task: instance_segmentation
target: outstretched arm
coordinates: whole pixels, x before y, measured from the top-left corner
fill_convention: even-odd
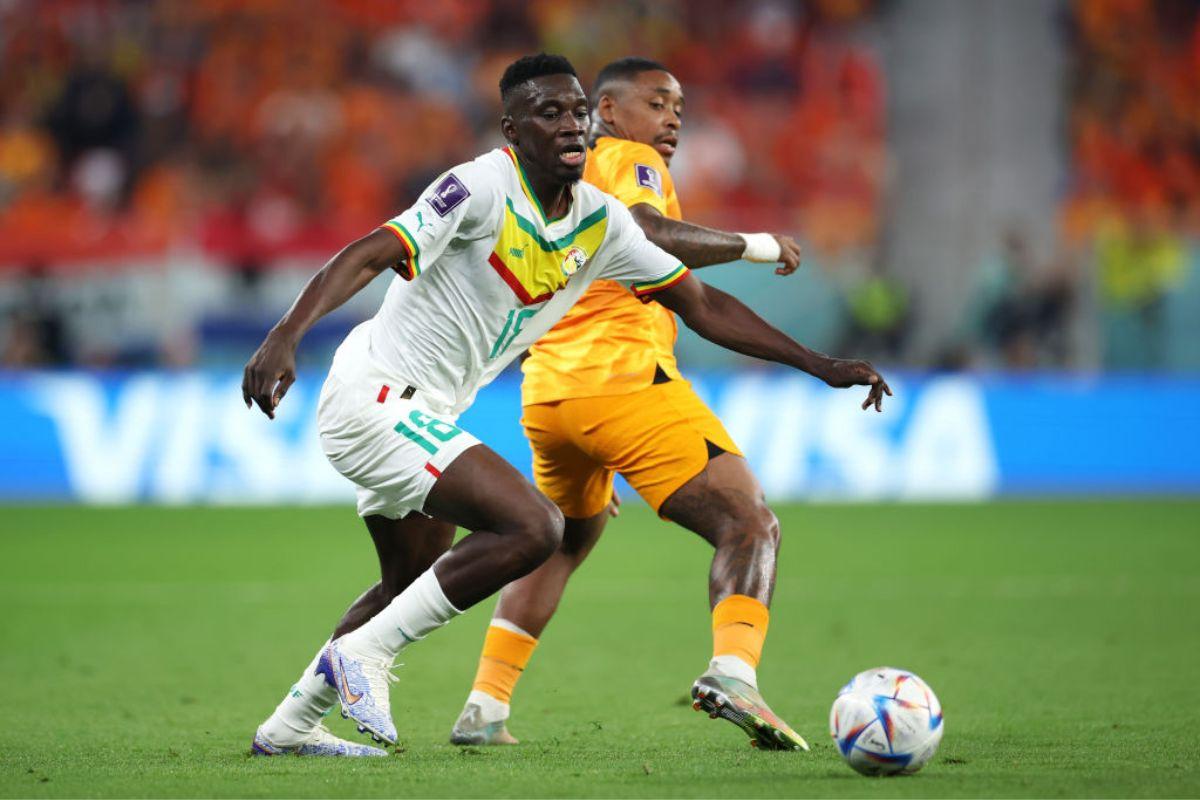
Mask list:
[[[722,231],[669,218],[649,203],[639,203],[630,207],[630,212],[648,239],[692,268],[696,268],[733,261],[743,258],[759,262],[780,262],[781,266],[775,270],[776,274],[789,275],[798,268],[801,258],[801,248],[791,237],[773,234],[741,234]]]
[[[882,411],[882,396],[892,394],[883,377],[867,361],[832,358],[801,345],[770,325],[737,299],[700,281],[690,273],[684,280],[653,295],[654,299],[679,315],[686,325],[708,340],[739,353],[783,364],[805,372],[836,388],[864,385],[872,387],[862,406],[864,410],[873,405],[877,411]]]
[[[274,411],[295,379],[295,350],[304,334],[323,316],[343,304],[383,271],[404,261],[409,255],[395,236],[380,228],[344,248],[311,278],[291,307],[271,330],[245,367],[242,388],[244,401],[249,409],[252,401],[270,418],[274,419]]]

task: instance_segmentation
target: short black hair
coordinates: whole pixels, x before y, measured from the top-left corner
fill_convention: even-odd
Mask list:
[[[513,89],[529,80],[549,75],[565,74],[578,77],[575,67],[563,56],[543,53],[533,55],[523,56],[512,63],[506,68],[499,82],[499,88],[502,101],[506,100]]]
[[[648,71],[656,71],[671,72],[668,68],[660,62],[643,57],[631,56],[613,61],[602,68],[596,78],[592,92],[593,98],[597,100],[602,89],[608,84],[616,81],[629,79]]]

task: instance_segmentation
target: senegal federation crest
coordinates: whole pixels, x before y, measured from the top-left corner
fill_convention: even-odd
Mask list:
[[[561,269],[564,276],[569,277],[583,267],[587,260],[587,253],[581,248],[577,246],[572,246],[567,252],[561,265]]]

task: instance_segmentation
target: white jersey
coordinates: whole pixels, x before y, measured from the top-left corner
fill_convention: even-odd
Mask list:
[[[457,166],[437,179],[408,210],[384,224],[408,249],[408,263],[401,265],[376,316],[365,324],[370,334],[350,336],[336,355],[331,374],[360,372],[365,365],[397,387],[414,386],[439,412],[456,416],[470,406],[477,392],[559,320],[595,279],[619,281],[640,297],[673,285],[687,276],[687,267],[648,241],[622,202],[588,184],[574,183],[569,213],[559,219],[547,220],[510,147]]]

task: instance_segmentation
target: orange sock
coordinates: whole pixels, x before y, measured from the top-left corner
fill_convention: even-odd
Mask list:
[[[769,622],[769,610],[763,603],[749,596],[734,594],[725,598],[714,607],[712,613],[714,657],[729,655],[738,657],[756,669],[759,662]]]
[[[472,688],[485,693],[504,703],[510,703],[513,690],[532,654],[538,640],[525,634],[511,631],[491,624],[487,632],[476,676]]]

